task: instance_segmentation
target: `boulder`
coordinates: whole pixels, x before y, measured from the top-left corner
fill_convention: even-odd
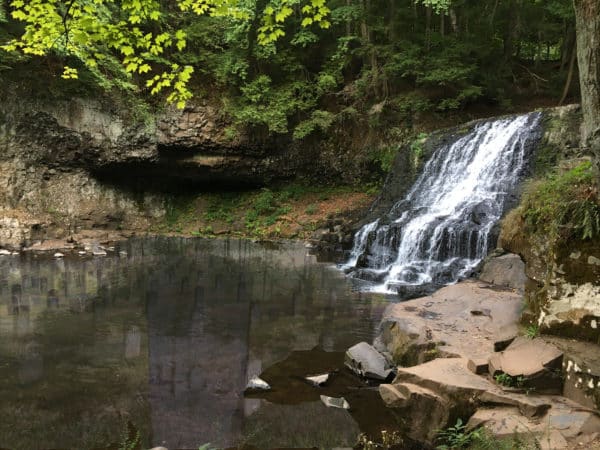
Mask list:
[[[564,354],[562,367],[563,381],[564,381],[562,395],[586,407],[594,409],[600,410],[600,345],[597,344],[550,336],[543,336],[546,341],[558,347]]]
[[[594,342],[599,342],[600,336],[600,287],[596,283],[572,284],[564,281],[552,289],[552,297],[542,309],[539,318],[540,327],[550,333],[565,337],[574,337],[580,339],[584,339]]]
[[[406,366],[418,364],[437,357],[459,357],[476,360],[487,360],[494,351],[494,345],[499,336],[515,336],[518,330],[516,325],[521,315],[522,296],[514,292],[494,290],[480,282],[467,281],[445,287],[429,296],[391,305],[386,309],[375,345],[378,349],[389,353],[395,364]],[[482,314],[471,314],[477,310]]]
[[[483,426],[492,434],[499,439],[510,438],[516,435],[523,435],[531,437],[531,430],[535,429],[538,424],[534,421],[522,416],[517,408],[513,407],[497,407],[492,409],[486,408],[477,410],[471,417],[467,423],[466,430],[471,430]]]
[[[480,280],[491,284],[517,290],[523,292],[527,281],[527,277],[525,273],[525,265],[518,254],[509,253],[497,257],[493,257],[486,261],[479,277]]]
[[[360,342],[346,351],[344,363],[348,368],[360,376],[377,380],[386,380],[393,372],[384,356],[380,353],[372,346],[365,342]]]
[[[456,417],[466,418],[474,414],[469,424],[470,429],[485,423],[492,433],[501,437],[512,436],[514,432],[525,435],[534,430],[537,437],[553,430],[559,430],[563,437],[568,440],[580,434],[589,434],[600,430],[600,419],[595,412],[565,398],[551,395],[534,395],[506,390],[499,387],[487,379],[476,375],[467,368],[468,361],[460,358],[440,358],[420,365],[408,368],[400,368],[392,385],[384,384],[379,386],[379,393],[387,406],[398,410],[399,414],[409,423],[410,437],[418,441],[431,442],[435,436],[435,431],[448,427]]]
[[[518,407],[505,406],[490,408],[486,407],[478,410],[472,415],[467,424],[467,431],[482,426],[489,430],[496,438],[515,438],[527,441],[541,449],[561,449],[572,448],[576,442],[580,441],[582,436],[591,436],[600,431],[600,419],[596,412],[583,408],[579,405],[564,398],[553,396],[540,396],[551,405],[548,411],[540,417],[526,417]]]
[[[487,379],[474,374],[467,368],[468,360],[460,358],[439,358],[417,366],[406,368],[399,368],[397,375],[394,381],[394,385],[401,383],[407,383],[416,384],[422,387],[433,390],[439,394],[446,394],[460,398],[470,399],[494,387]]]
[[[317,387],[325,385],[329,379],[330,375],[331,374],[328,373],[324,374],[312,376],[308,376],[304,378],[306,381],[313,386]]]
[[[488,372],[488,362],[486,359],[480,358],[478,359],[469,359],[467,366],[469,370],[475,374],[479,375],[484,374]]]
[[[253,376],[248,382],[247,387],[246,385],[246,390],[252,391],[253,390],[269,390],[272,388],[271,387],[268,383],[257,376]]]
[[[489,360],[489,372],[493,377],[503,373],[512,378],[519,387],[534,388],[539,391],[560,393],[562,386],[562,379],[560,372],[562,365],[563,353],[556,347],[539,338],[531,339],[524,337],[518,337],[503,352],[492,355]]]
[[[544,415],[552,405],[548,398],[541,396],[524,395],[520,393],[510,392],[503,390],[489,390],[480,395],[478,399],[480,403],[488,405],[503,405],[516,407],[522,415],[530,418],[533,417],[540,417]]]
[[[346,410],[350,409],[350,406],[346,399],[342,397],[340,398],[336,398],[323,395],[319,397],[325,406],[330,407],[341,409],[346,409]]]
[[[434,391],[412,383],[398,383],[396,384],[382,384],[379,388],[380,395],[388,407],[397,408],[404,408],[404,412],[410,412],[407,414],[403,414],[407,422],[408,434],[411,439],[433,441],[438,431],[448,423],[451,409],[449,402],[445,397],[439,395]]]

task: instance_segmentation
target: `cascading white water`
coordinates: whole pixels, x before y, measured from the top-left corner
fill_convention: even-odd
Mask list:
[[[404,286],[453,283],[469,274],[487,254],[491,231],[503,213],[507,196],[515,189],[526,165],[528,149],[537,138],[540,113],[531,114],[479,123],[473,130],[450,145],[438,148],[424,167],[423,171],[407,195],[393,206],[387,215],[362,227],[356,234],[350,259],[345,266],[354,276],[367,279],[376,283],[370,290],[384,292],[393,292]]]

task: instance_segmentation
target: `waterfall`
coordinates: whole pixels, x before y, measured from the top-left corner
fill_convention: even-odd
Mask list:
[[[515,190],[526,167],[529,150],[539,137],[538,131],[541,113],[530,114],[477,123],[471,131],[450,144],[437,148],[407,195],[393,205],[387,214],[364,226],[356,233],[350,259],[343,267],[353,276],[371,281],[373,285],[369,290],[383,292],[400,292],[407,287],[415,286],[451,284],[469,275],[486,255],[492,242],[493,228],[503,214],[507,199]]]

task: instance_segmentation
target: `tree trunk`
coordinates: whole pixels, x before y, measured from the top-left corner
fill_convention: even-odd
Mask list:
[[[426,50],[428,51],[430,50],[431,40],[431,17],[432,13],[431,8],[432,7],[428,6],[426,8],[426,29],[425,33],[426,37]]]
[[[581,97],[581,104],[583,116],[583,124],[581,129],[582,145],[590,150],[594,158],[596,169],[599,169],[600,155],[600,0],[574,0],[574,4],[576,19],[577,49],[577,57],[579,70]]]
[[[395,0],[389,0],[389,15],[388,32],[389,38],[392,43],[394,42],[396,38],[395,27]]]
[[[351,28],[352,24],[350,20],[347,20],[346,23],[346,36],[351,36]],[[346,0],[346,6],[349,7],[352,5],[351,0]]]
[[[572,49],[573,49],[575,44],[576,38],[575,29],[570,25],[565,25],[565,31],[562,48],[561,49],[561,60],[560,71],[562,71],[567,67],[570,62]]]
[[[449,12],[450,21],[453,33],[456,34],[458,33],[458,22],[457,15],[455,9],[451,8],[450,7]]]
[[[567,77],[561,98],[558,104],[560,106],[563,104],[567,97],[571,86],[574,69],[574,65],[576,58],[576,52],[575,41],[571,50],[571,55],[569,64],[569,68]]]

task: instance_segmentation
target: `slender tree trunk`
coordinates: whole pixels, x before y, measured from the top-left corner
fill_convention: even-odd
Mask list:
[[[561,62],[560,71],[564,70],[570,62],[572,52],[570,52],[575,44],[576,39],[575,30],[572,26],[568,25],[566,27],[564,41],[561,51]]]
[[[561,98],[558,105],[561,106],[567,98],[570,88],[572,81],[577,51],[576,50],[576,45],[574,41],[573,46],[571,52],[571,56],[569,64],[569,68],[567,77]]]
[[[372,42],[371,31],[366,21],[367,16],[370,10],[371,5],[370,0],[363,0],[363,18],[361,24],[361,32],[364,42],[370,47],[369,54],[369,63],[372,75],[372,89],[376,97],[379,93],[379,81],[378,77],[379,73],[376,51],[375,47]]]
[[[418,22],[418,17],[419,19],[418,13],[417,0],[413,0],[413,25],[412,30],[415,31],[416,31]]]
[[[493,30],[495,18],[499,0],[495,0],[493,8],[491,13],[489,17],[490,19],[490,29],[492,29]]]
[[[456,12],[454,8],[450,8],[449,11],[450,21],[453,33],[456,34],[458,33],[458,21]]]
[[[574,4],[576,19],[577,49],[577,56],[579,71],[583,124],[581,129],[582,145],[590,150],[594,157],[597,170],[600,162],[600,0],[574,0]]]
[[[508,29],[505,30],[504,45],[504,57],[506,61],[511,61],[513,57],[514,53],[515,45],[517,42],[519,35],[520,20],[519,11],[519,0],[513,0],[509,2],[510,10],[510,15],[508,23]]]
[[[390,41],[394,41],[396,37],[395,28],[395,0],[389,0],[389,17],[388,30],[388,34]]]
[[[430,6],[427,6],[426,9],[426,33],[425,31],[426,37],[426,50],[428,51],[430,50],[431,38],[431,19],[432,11]]]
[[[351,26],[352,24],[350,20],[346,21],[346,35],[348,38],[351,34]],[[353,0],[346,0],[346,6],[349,7],[351,6],[351,1]]]

